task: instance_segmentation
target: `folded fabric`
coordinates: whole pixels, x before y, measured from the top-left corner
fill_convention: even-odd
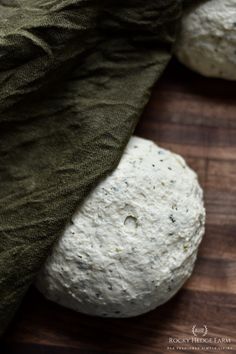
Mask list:
[[[11,319],[54,242],[83,198],[98,180],[114,169],[133,130],[150,95],[151,88],[169,61],[182,5],[182,0],[111,0],[107,1],[81,0],[0,0],[0,332],[2,333]]]

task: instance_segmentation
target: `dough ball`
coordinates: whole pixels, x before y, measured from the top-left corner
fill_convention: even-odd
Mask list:
[[[189,277],[193,269],[198,247],[204,232],[205,214],[202,197],[202,191],[198,183],[196,174],[189,168],[181,157],[157,146],[149,140],[133,137],[128,144],[121,160],[115,171],[97,185],[73,216],[43,267],[37,279],[37,287],[47,298],[69,308],[90,315],[113,317],[127,317],[139,315],[155,308],[172,297]]]
[[[179,60],[188,67],[200,73],[205,76],[222,78],[232,80],[236,80],[236,0],[210,0],[208,1],[203,1],[190,8],[183,17],[180,34],[176,44],[175,52]]]

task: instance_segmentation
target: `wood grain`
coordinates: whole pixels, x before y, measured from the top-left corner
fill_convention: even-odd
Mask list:
[[[136,130],[137,135],[154,140],[160,145],[183,155],[191,167],[196,170],[205,193],[205,201],[207,212],[206,234],[200,248],[199,255],[193,275],[178,294],[168,303],[145,315],[130,319],[98,319],[78,314],[47,301],[33,288],[29,291],[16,317],[1,344],[0,354],[35,354],[39,353],[62,354],[115,354],[122,353],[126,354],[201,353],[236,353],[236,147],[236,83],[204,78],[189,71],[173,60],[155,88],[150,101]],[[180,339],[193,337],[192,330],[193,324],[200,328],[206,325],[208,330],[207,337],[226,337],[231,339],[231,344],[214,343],[215,350],[206,349],[207,344],[194,344],[199,350],[189,348],[187,344],[179,344],[185,348],[168,350],[168,341],[170,337]],[[232,349],[222,348],[223,345]]]

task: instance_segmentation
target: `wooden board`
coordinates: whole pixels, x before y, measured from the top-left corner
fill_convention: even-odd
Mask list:
[[[204,78],[189,71],[173,60],[154,90],[152,97],[136,130],[137,135],[155,140],[160,145],[183,155],[191,167],[198,172],[201,184],[204,189],[207,214],[206,234],[200,248],[199,255],[193,275],[180,292],[169,302],[148,314],[132,319],[103,319],[88,317],[71,311],[45,300],[35,289],[31,289],[2,343],[1,353],[60,354],[114,354],[123,353],[127,354],[190,353],[236,353],[236,182],[236,83]],[[213,343],[203,344],[195,343],[170,345],[169,338],[175,341],[194,338],[199,341],[205,338],[216,338],[216,342],[222,337],[231,339],[231,343]],[[205,350],[206,345],[218,348]],[[203,328],[205,333],[197,333]],[[178,347],[186,347],[180,351]]]

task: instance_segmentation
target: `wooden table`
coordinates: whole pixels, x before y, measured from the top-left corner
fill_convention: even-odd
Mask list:
[[[29,292],[19,312],[7,333],[2,344],[0,354],[39,354],[75,354],[122,354],[195,353],[236,353],[236,176],[236,83],[204,78],[189,71],[173,60],[165,73],[154,89],[152,97],[136,130],[137,135],[155,140],[160,145],[183,155],[191,167],[198,172],[201,185],[204,189],[207,214],[206,234],[200,248],[199,255],[193,275],[180,292],[168,303],[145,315],[130,319],[102,319],[89,317],[74,312],[47,301],[33,288]],[[175,348],[169,351],[169,338],[179,341],[191,337],[196,338],[230,338],[234,343],[223,344],[217,343],[207,345],[216,346],[218,350],[189,349],[178,350],[177,346],[186,346],[186,344],[174,344]],[[209,330],[205,337],[198,333],[201,329]],[[188,345],[201,348],[203,344]],[[223,346],[231,347],[231,350],[220,348]]]

